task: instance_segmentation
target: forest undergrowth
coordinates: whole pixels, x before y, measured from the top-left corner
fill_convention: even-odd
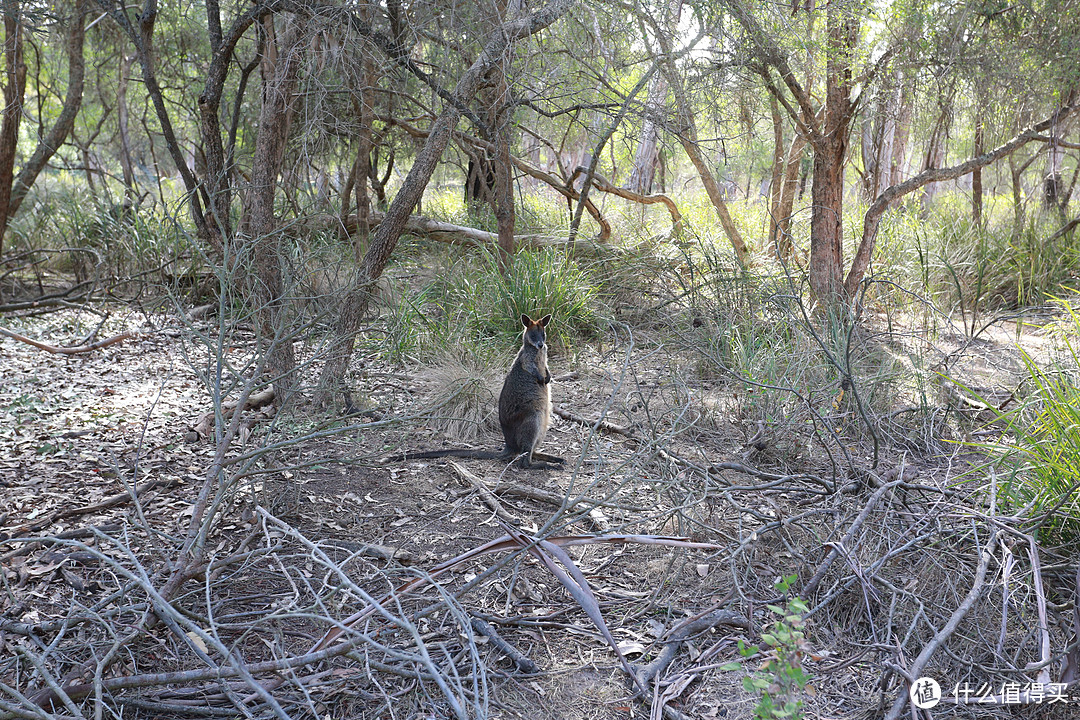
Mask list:
[[[796,258],[782,265],[761,248],[751,269],[739,268],[709,228],[708,208],[687,202],[686,229],[675,235],[661,212],[644,224],[628,216],[619,245],[522,249],[504,274],[494,253],[415,240],[402,249],[384,277],[349,376],[349,399],[328,412],[312,402],[339,287],[351,271],[346,248],[328,238],[297,242],[290,264],[294,327],[269,337],[231,289],[238,269],[209,265],[165,217],[41,212],[17,227],[12,256],[30,261],[4,276],[4,329],[53,349],[1,337],[0,505],[0,717],[704,717],[900,717],[908,679],[936,677],[959,717],[1070,717],[1065,705],[1034,700],[1030,689],[1072,682],[1078,664],[1075,560],[1078,346],[1075,239],[1067,235],[1046,244],[1050,220],[976,228],[908,208],[883,226],[880,255],[853,314],[830,316],[812,304]],[[495,397],[519,341],[519,314],[553,313],[550,337],[555,417],[543,449],[566,457],[565,469],[536,474],[486,460],[387,461],[402,450],[499,446]],[[281,408],[272,403],[264,357],[269,342],[294,343],[300,391]],[[1030,693],[1019,707],[979,701],[1022,686]],[[760,208],[747,203],[735,218],[748,232],[762,221]],[[436,199],[426,210],[442,219],[476,222]],[[34,308],[18,304],[36,290],[57,298]]]

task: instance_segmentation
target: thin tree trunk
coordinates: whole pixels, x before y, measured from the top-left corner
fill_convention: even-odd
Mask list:
[[[663,116],[669,85],[668,81],[663,73],[658,73],[650,82],[639,143],[636,151],[630,176],[625,187],[632,192],[642,195],[651,195],[659,160],[660,120]],[[682,0],[669,0],[665,4],[665,11],[662,23],[666,31],[673,33],[677,27],[681,16]]]
[[[645,112],[640,136],[629,179],[625,187],[632,192],[644,195],[651,194],[659,158],[659,144],[660,130],[656,120],[662,112],[668,89],[668,84],[663,74],[657,74],[652,79],[649,86]]]
[[[48,162],[72,132],[83,97],[85,66],[84,52],[85,22],[87,7],[85,0],[75,0],[67,41],[68,69],[68,81],[64,101],[52,127],[39,143],[14,180],[10,202],[7,214],[12,217],[18,210],[37,178]]]
[[[513,111],[507,79],[508,57],[504,55],[493,66],[489,74],[490,88],[487,92],[488,120],[493,136],[495,151],[492,158],[494,173],[494,212],[497,224],[499,259],[499,264],[504,273],[509,271],[511,259],[515,251],[515,228],[514,173],[510,149]],[[494,7],[497,14],[490,18],[492,29],[498,28],[507,11],[507,0],[496,0]]]
[[[769,246],[775,254],[779,254],[778,235],[778,224],[780,203],[782,192],[782,181],[785,169],[784,158],[784,130],[778,102],[775,96],[769,95],[771,117],[773,122],[774,138],[774,144],[773,161],[769,195]]]
[[[12,188],[14,177],[14,166],[26,81],[26,68],[23,58],[23,32],[20,3],[16,0],[3,0],[5,35],[3,48],[5,65],[3,93],[5,105],[0,122],[0,257],[3,249],[3,239],[11,213]]]
[[[263,81],[262,100],[252,166],[252,186],[246,196],[242,225],[245,234],[250,239],[257,283],[252,297],[256,300],[262,338],[268,351],[267,365],[274,380],[276,404],[288,402],[294,384],[295,356],[287,325],[288,298],[286,297],[280,237],[274,212],[275,192],[282,169],[299,71],[301,50],[298,20],[287,15],[282,18],[282,32],[276,37],[273,15],[264,19],[263,26],[267,39],[261,65]]]
[[[510,137],[511,113],[499,100],[493,119],[498,122],[492,126],[495,133],[496,151],[494,159],[495,181],[495,213],[497,225],[500,264],[505,272],[509,267],[509,262],[515,251],[515,208],[514,201],[513,168],[510,151]],[[496,83],[497,97],[509,99],[504,73],[500,67]]]
[[[136,197],[134,174],[128,121],[127,90],[133,56],[125,53],[120,63],[117,93],[117,110],[118,130],[121,148],[120,159],[125,192],[128,200],[133,202]]]
[[[1014,216],[1012,237],[1017,240],[1021,235],[1026,224],[1026,215],[1023,197],[1022,178],[1023,171],[1030,165],[1030,160],[1018,166],[1011,154],[1009,158],[1010,184],[1013,200]]]
[[[794,250],[793,240],[790,228],[794,205],[795,197],[799,187],[799,175],[807,142],[806,138],[797,132],[793,137],[786,159],[779,201],[774,216],[774,221],[776,236],[776,254],[782,259],[787,260],[792,257]]]
[[[1064,119],[1062,122],[1054,122],[1049,129],[1048,133],[1050,140],[1047,147],[1046,170],[1043,187],[1043,207],[1056,209],[1061,217],[1061,222],[1065,223],[1065,209],[1066,193],[1063,179],[1062,170],[1065,154],[1065,150],[1060,141],[1065,135],[1067,130],[1067,123]],[[1072,90],[1066,94],[1066,104],[1070,104],[1076,96],[1076,91]]]
[[[940,168],[945,164],[947,143],[951,126],[953,96],[955,92],[955,84],[953,88],[942,101],[938,116],[935,121],[927,148],[927,152],[923,164],[923,171]],[[923,212],[927,211],[940,190],[940,185],[936,181],[927,184],[924,188],[921,200]]]
[[[341,192],[341,207],[339,215],[339,239],[345,240],[349,235],[347,228],[351,220],[350,216],[351,210],[351,198],[357,170],[358,161],[354,161],[350,166],[350,170]]]
[[[371,224],[370,220],[371,204],[368,189],[368,178],[371,173],[371,161],[374,114],[374,86],[377,81],[373,59],[368,48],[363,48],[364,55],[360,83],[361,87],[358,99],[354,97],[359,123],[357,156],[353,174],[357,211],[357,221],[358,231],[353,243],[355,258],[358,263],[362,260],[362,252],[370,234]],[[365,5],[365,16],[371,7]]]
[[[897,114],[892,148],[889,179],[888,183],[890,187],[901,183],[904,179],[906,152],[910,133],[913,111],[913,101],[911,83],[903,76],[902,71],[898,70],[895,76],[899,94]]]
[[[977,229],[981,229],[983,225],[983,196],[982,167],[972,170],[972,224]],[[985,122],[985,104],[982,98],[978,96],[975,111],[974,144],[973,154],[977,157],[985,153],[985,134],[984,130]]]

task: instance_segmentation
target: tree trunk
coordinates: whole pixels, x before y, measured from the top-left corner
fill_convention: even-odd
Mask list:
[[[1022,178],[1023,171],[1029,166],[1030,160],[1018,166],[1011,154],[1009,158],[1010,182],[1013,199],[1014,216],[1012,236],[1015,240],[1020,237],[1026,224],[1026,215],[1023,197]]]
[[[1058,210],[1064,223],[1064,205],[1062,201],[1065,195],[1062,171],[1065,153],[1065,149],[1060,143],[1061,138],[1065,135],[1065,122],[1059,123],[1055,122],[1050,128],[1048,134],[1050,139],[1047,145],[1046,166],[1044,177],[1042,199],[1045,208]]]
[[[658,73],[650,82],[640,137],[629,179],[625,186],[631,192],[642,195],[651,195],[659,160],[660,121],[663,116],[668,89],[668,81],[663,73]],[[673,33],[677,27],[681,16],[682,0],[668,0],[662,21],[664,29]]]
[[[357,156],[353,175],[357,209],[358,231],[353,243],[355,258],[358,263],[362,260],[362,250],[366,243],[370,234],[370,222],[371,204],[368,189],[368,179],[371,174],[371,156],[373,144],[373,131],[376,75],[374,61],[366,47],[362,64],[361,90],[358,98],[354,97],[359,123]],[[365,15],[371,6],[365,5]]]
[[[500,266],[506,271],[515,250],[515,216],[513,172],[510,150],[510,129],[512,113],[499,103],[494,108],[492,129],[495,135],[496,150],[494,166],[495,170],[495,213],[497,225]],[[503,69],[499,68],[496,86],[498,97],[509,97]]]
[[[937,119],[932,130],[922,170],[926,171],[943,167],[946,159],[947,142],[951,126],[953,93],[955,92],[955,87],[942,102]],[[939,183],[935,181],[924,186],[921,201],[923,213],[927,212],[934,199],[940,191]]]
[[[120,159],[126,196],[130,201],[134,201],[137,196],[135,184],[128,119],[127,90],[133,57],[125,52],[120,63],[117,93],[117,110],[118,130],[120,142]]]
[[[829,39],[826,66],[826,91],[822,134],[814,143],[810,259],[808,268],[810,286],[818,301],[829,307],[837,306],[844,296],[842,234],[844,178],[844,166],[851,125],[852,60],[858,37],[859,21],[836,3],[826,6],[827,35]]]
[[[895,81],[897,85],[898,103],[891,157],[891,163],[888,185],[892,186],[900,184],[904,180],[906,154],[912,120],[913,108],[913,94],[910,81],[904,77],[902,71],[898,70],[895,75]]]
[[[88,9],[85,0],[76,0],[72,12],[67,42],[68,68],[67,88],[62,106],[51,129],[39,142],[34,151],[15,178],[7,214],[10,218],[15,214],[42,170],[71,133],[83,98],[85,67],[84,50],[85,20]]]
[[[863,186],[864,198],[872,201],[883,188],[889,178],[896,127],[896,118],[899,107],[899,87],[886,86],[880,89],[873,103],[867,109],[862,128]]]
[[[794,251],[794,246],[790,228],[795,198],[799,185],[799,175],[807,142],[806,138],[797,133],[793,136],[784,167],[784,172],[779,201],[774,217],[776,237],[776,251],[779,258],[786,260],[791,259]]]
[[[488,124],[493,134],[494,149],[493,158],[494,181],[493,192],[493,207],[497,225],[499,266],[504,273],[508,272],[515,249],[515,229],[514,172],[510,150],[513,113],[510,92],[507,80],[508,57],[502,56],[495,62],[489,73],[490,87],[484,93],[488,111]],[[496,0],[494,7],[496,14],[490,17],[489,22],[493,30],[498,28],[507,11],[507,0]]]
[[[972,223],[977,230],[983,227],[983,196],[982,167],[972,170]],[[985,153],[985,139],[984,135],[985,117],[985,101],[980,92],[976,101],[973,154],[977,157]]]
[[[274,212],[275,191],[284,161],[284,152],[292,117],[301,53],[298,21],[290,16],[282,16],[282,32],[277,36],[273,16],[267,16],[262,23],[267,38],[261,64],[263,84],[262,100],[252,165],[252,185],[245,198],[242,227],[251,244],[256,280],[252,297],[256,302],[262,340],[268,353],[267,366],[273,378],[276,404],[284,404],[289,400],[294,382],[295,356],[287,319],[288,299],[286,295],[280,237]]]
[[[457,104],[468,102],[476,93],[485,73],[507,53],[516,41],[546,28],[564,15],[574,4],[574,0],[553,0],[540,9],[503,24],[485,40],[485,46],[478,58],[460,78],[452,93],[453,102],[449,102],[434,123],[401,188],[395,196],[373,237],[359,271],[359,276],[342,304],[336,325],[337,337],[321,373],[320,386],[323,405],[329,404],[336,389],[342,387],[355,342],[355,335],[364,317],[375,281],[380,277],[413,210],[419,201],[452,135],[460,116]]]
[[[782,119],[776,97],[770,94],[769,98],[771,115],[774,133],[774,146],[772,170],[769,194],[769,246],[776,255],[780,258],[778,238],[778,221],[780,217],[779,211],[782,192],[782,181],[785,169],[784,158],[784,131]]]
[[[23,32],[20,3],[16,0],[4,0],[3,4],[5,35],[3,48],[5,64],[3,94],[5,103],[0,124],[0,257],[3,250],[3,238],[10,218],[15,158],[26,83],[26,68],[23,58]]]
[[[646,195],[651,193],[659,158],[659,146],[660,130],[656,120],[661,116],[668,89],[667,81],[662,73],[657,73],[650,82],[640,137],[629,179],[626,185],[627,189],[638,194]]]
[[[808,269],[810,286],[815,296],[826,305],[833,305],[841,296],[843,275],[842,229],[844,164],[845,146],[839,140],[832,140],[826,144],[831,147],[816,148],[813,157],[813,182],[811,188],[812,207],[811,222],[811,249]]]

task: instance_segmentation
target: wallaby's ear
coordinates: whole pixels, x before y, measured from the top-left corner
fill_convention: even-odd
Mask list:
[[[525,314],[521,314],[521,323],[527,328],[533,324],[531,319]]]
[[[552,315],[548,314],[539,320],[537,324],[538,324],[542,327],[546,327],[551,319]]]

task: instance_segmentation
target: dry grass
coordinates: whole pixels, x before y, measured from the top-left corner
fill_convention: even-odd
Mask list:
[[[425,388],[425,406],[431,408],[426,417],[426,424],[440,431],[453,443],[474,443],[482,437],[499,432],[497,400],[509,363],[492,363],[464,353],[443,352],[439,354],[436,363],[422,370],[419,376]]]

